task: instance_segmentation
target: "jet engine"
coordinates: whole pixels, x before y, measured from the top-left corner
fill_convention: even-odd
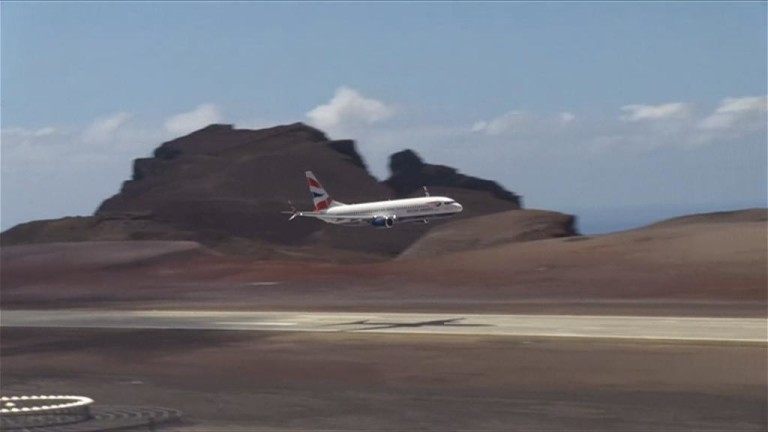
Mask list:
[[[375,227],[382,228],[390,228],[394,225],[396,217],[394,216],[390,216],[386,217],[382,216],[377,216],[371,221],[371,225]]]

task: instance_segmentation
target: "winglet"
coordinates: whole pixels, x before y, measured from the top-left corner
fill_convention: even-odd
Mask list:
[[[288,220],[291,221],[301,214],[297,210],[293,205],[291,201],[289,200],[288,202],[290,209],[289,211],[283,211],[280,213],[285,214],[289,214],[291,215]]]

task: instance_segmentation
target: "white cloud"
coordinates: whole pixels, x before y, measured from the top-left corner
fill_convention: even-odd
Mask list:
[[[756,96],[758,97],[726,98],[722,100],[720,105],[714,113],[701,121],[698,125],[699,129],[710,130],[722,130],[735,128],[750,129],[757,127],[765,127],[768,102],[768,96]]]
[[[206,103],[197,106],[194,110],[169,117],[164,123],[164,127],[167,132],[177,135],[185,135],[202,128],[211,124],[222,122],[222,117],[218,108],[215,104]]]
[[[132,118],[133,114],[121,112],[109,116],[97,119],[92,123],[83,131],[82,138],[86,143],[101,143],[108,142],[112,140],[116,132]]]
[[[691,104],[676,102],[658,105],[648,105],[634,104],[624,106],[620,109],[626,113],[619,117],[624,122],[634,122],[646,120],[658,120],[687,119],[691,114]]]
[[[80,126],[26,128],[14,127],[2,129],[2,156],[0,160],[3,183],[3,202],[2,227],[7,228],[18,223],[34,219],[90,214],[102,200],[119,190],[120,184],[131,175],[131,159],[149,155],[152,149],[169,137],[169,133],[164,131],[161,123],[146,124],[133,120],[130,114],[119,113],[101,117],[91,122]]]
[[[575,121],[576,117],[573,113],[567,112],[561,112],[559,116],[560,124],[563,125],[569,124]]]
[[[512,111],[490,120],[476,122],[471,129],[472,132],[481,132],[490,135],[500,135],[506,133],[510,133],[521,132],[533,119],[529,114],[521,111]]]
[[[539,115],[529,112],[516,110],[505,113],[498,117],[492,119],[479,121],[475,122],[470,129],[471,132],[480,133],[490,136],[511,136],[524,137],[528,139],[533,139],[539,136],[543,136],[558,132],[561,127],[571,124],[576,120],[575,114],[568,112],[562,112],[555,116],[551,115],[545,116]]]
[[[413,118],[400,118],[383,126],[379,123],[393,116],[397,110],[391,104],[365,97],[350,88],[341,88],[327,104],[317,107],[306,114],[313,124],[333,133],[349,133],[348,137],[356,139],[367,164],[381,178],[388,176],[386,167],[388,155],[405,148],[415,149],[429,162],[456,166],[466,173],[510,181],[513,189],[532,194],[537,182],[525,179],[560,178],[557,169],[573,169],[572,175],[578,175],[582,166],[602,161],[625,161],[628,167],[635,160],[661,160],[682,155],[728,154],[736,146],[754,155],[756,144],[765,143],[766,97],[726,98],[710,111],[698,114],[692,104],[679,102],[656,105],[627,105],[621,109],[622,118],[611,112],[600,115],[556,110],[545,114],[514,110],[484,119],[473,124],[460,122],[425,123]],[[147,123],[124,112],[102,117],[85,126],[10,127],[2,129],[2,179],[22,190],[33,182],[38,181],[52,191],[82,188],[83,179],[72,177],[72,172],[92,173],[98,170],[107,191],[92,194],[93,198],[81,208],[86,214],[130,175],[130,160],[149,154],[161,142],[222,120],[216,104],[202,104],[193,111]],[[255,128],[267,127],[279,123],[258,118],[246,119],[240,126]],[[95,142],[109,145],[83,145],[86,137]],[[559,185],[555,185],[549,192],[557,193]],[[554,161],[561,164],[553,168],[550,164]],[[52,215],[65,214],[59,210]],[[50,196],[63,195],[58,191]]]
[[[67,154],[68,146],[64,145],[48,143],[42,143],[26,140],[20,142],[4,144],[3,155],[3,171],[28,171],[33,165],[38,164],[44,165],[55,161],[55,159]]]
[[[2,129],[2,135],[9,137],[42,137],[54,135],[60,132],[56,128],[52,127],[45,127],[38,129],[28,129],[20,127],[12,127],[10,128]]]
[[[20,127],[2,128],[2,168],[4,173],[16,171],[26,172],[38,165],[51,163],[66,154],[71,145],[72,134],[58,130],[52,127],[45,127],[37,129],[29,129]]]
[[[376,99],[365,97],[355,90],[347,87],[341,87],[336,92],[333,98],[326,104],[318,106],[306,114],[312,124],[326,131],[337,133],[343,133],[352,131],[362,125],[368,125],[380,122],[393,116],[396,111],[394,107]]]
[[[45,136],[49,136],[53,135],[57,133],[56,129],[52,127],[45,127],[34,131],[34,136],[40,137]]]
[[[518,154],[541,152],[556,154],[579,149],[595,154],[610,153],[646,153],[671,148],[692,150],[700,147],[749,138],[751,134],[766,130],[766,97],[761,97],[725,98],[717,109],[710,117],[697,116],[694,104],[684,102],[673,102],[656,105],[629,104],[621,107],[621,115],[617,117],[586,117],[570,112],[561,112],[555,115],[543,115],[522,111],[511,111],[494,118],[477,121],[468,129],[485,148],[515,148]]]
[[[116,160],[123,160],[127,170],[130,166],[130,159],[149,153],[154,146],[169,138],[169,134],[157,125],[137,124],[133,119],[133,114],[122,112],[97,118],[85,127],[58,128],[50,126],[35,128],[13,127],[2,129],[2,169],[4,173],[13,172],[25,172],[31,175],[36,175],[79,160],[85,155]]]

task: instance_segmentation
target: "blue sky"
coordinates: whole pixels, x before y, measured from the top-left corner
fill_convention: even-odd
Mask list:
[[[386,177],[386,156],[404,148],[415,148],[427,161],[454,165],[468,174],[494,179],[523,196],[528,207],[577,212],[588,231],[600,231],[606,214],[617,215],[611,226],[622,227],[678,213],[766,205],[766,3],[309,3],[1,3],[2,24],[2,229],[33,219],[90,214],[102,200],[113,194],[129,175],[132,159],[145,156],[162,142],[214,121],[255,128],[304,120],[324,130],[333,138],[354,138],[375,176]]]

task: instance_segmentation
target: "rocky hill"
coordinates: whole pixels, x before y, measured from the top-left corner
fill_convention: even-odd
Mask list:
[[[384,183],[390,187],[398,198],[423,194],[422,186],[427,185],[432,194],[450,196],[456,199],[464,205],[465,209],[462,216],[469,217],[522,208],[521,197],[505,189],[493,181],[478,178],[461,174],[454,168],[441,165],[426,164],[413,150],[404,150],[394,154],[390,157],[389,168],[392,174]]]
[[[124,182],[119,193],[105,200],[92,216],[32,222],[15,227],[1,234],[3,245],[60,241],[121,240],[192,240],[221,252],[273,258],[364,260],[392,257],[399,254],[435,225],[408,224],[391,229],[357,229],[332,226],[316,220],[288,220],[280,211],[287,209],[290,200],[300,209],[313,208],[303,172],[312,169],[335,199],[349,203],[396,198],[421,193],[421,186],[428,186],[433,194],[449,195],[463,203],[466,210],[458,219],[522,208],[519,197],[491,181],[463,175],[453,168],[424,163],[413,151],[407,150],[391,156],[392,177],[382,182],[371,176],[351,140],[329,140],[323,132],[300,123],[258,130],[235,129],[232,125],[213,125],[158,146],[152,157],[134,160],[132,178]]]

